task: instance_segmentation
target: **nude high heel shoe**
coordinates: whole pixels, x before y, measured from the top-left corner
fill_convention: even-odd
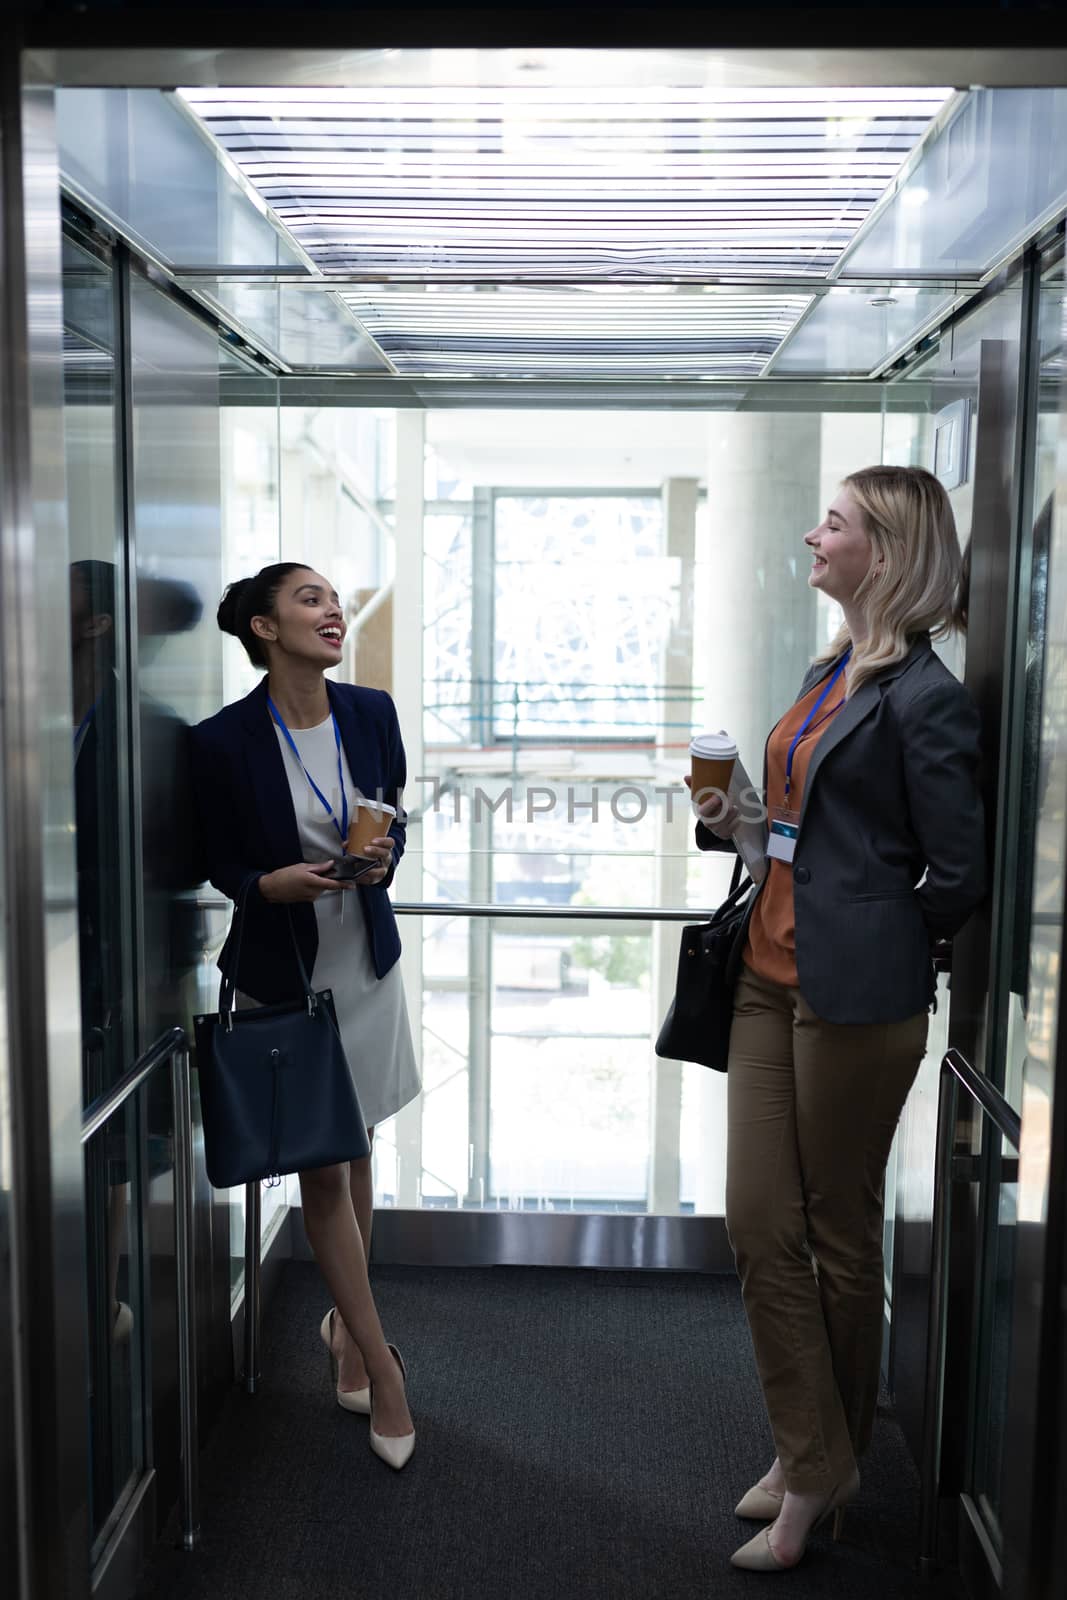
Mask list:
[[[735,1508],[734,1515],[740,1519],[771,1521],[776,1519],[782,1507],[782,1495],[766,1488],[760,1484],[756,1484],[746,1492]]]
[[[333,1333],[333,1321],[337,1308],[331,1308],[325,1315],[320,1326],[320,1335],[329,1353],[332,1380],[338,1405],[350,1412],[369,1416],[371,1411],[371,1392],[369,1386],[356,1390],[344,1391],[338,1385],[338,1364],[333,1351],[332,1337]]]
[[[370,1449],[395,1470],[399,1471],[406,1465],[414,1451],[415,1441],[414,1428],[410,1434],[399,1436],[382,1436],[376,1432],[373,1422],[373,1411],[371,1411],[371,1424],[369,1432]],[[388,1348],[398,1365],[402,1378],[406,1379],[406,1369],[402,1358],[395,1345],[389,1344]],[[373,1402],[373,1385],[370,1386],[371,1402]]]
[[[842,1534],[845,1507],[859,1490],[859,1473],[854,1473],[832,1492],[826,1505],[810,1529],[803,1549],[795,1562],[785,1563],[776,1556],[769,1537],[774,1526],[762,1529],[755,1537],[731,1555],[731,1564],[744,1570],[768,1572],[780,1572],[790,1570],[802,1560],[810,1537],[829,1517],[833,1517],[833,1537],[836,1542]]]

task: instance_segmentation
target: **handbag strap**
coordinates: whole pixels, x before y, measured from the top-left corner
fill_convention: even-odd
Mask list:
[[[242,883],[234,909],[227,955],[221,974],[218,1007],[221,1022],[234,1010],[236,990],[248,897],[253,884],[258,881],[259,874],[251,873]],[[309,1013],[314,1013],[317,1002],[301,953],[290,906],[286,905],[287,924]]]
[[[231,1012],[234,1006],[237,974],[239,970],[244,922],[244,912],[248,893],[255,876],[251,874],[243,881],[236,900],[222,966],[218,1003],[220,1023]]]
[[[728,895],[716,910],[714,916],[717,921],[722,914],[731,910],[744,899],[754,886],[754,881],[744,870],[742,858],[738,854],[733,870]]]

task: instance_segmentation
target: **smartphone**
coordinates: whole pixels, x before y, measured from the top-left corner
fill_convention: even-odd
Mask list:
[[[329,869],[323,872],[322,876],[338,881],[353,882],[383,863],[376,860],[353,856],[345,856],[334,861]]]

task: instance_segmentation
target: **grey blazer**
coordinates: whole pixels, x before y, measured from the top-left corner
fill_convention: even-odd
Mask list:
[[[985,829],[978,784],[979,720],[970,694],[933,652],[928,636],[921,636],[901,663],[866,681],[846,703],[816,745],[805,782],[793,868],[797,967],[800,991],[819,1017],[834,1023],[886,1023],[903,1020],[929,1007],[936,993],[931,941],[953,936],[980,902],[985,890]],[[798,699],[832,671],[833,662],[809,668]],[[702,849],[733,848],[697,822],[697,843]]]

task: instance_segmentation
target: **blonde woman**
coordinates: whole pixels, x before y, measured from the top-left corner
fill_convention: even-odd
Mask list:
[[[870,1440],[879,1380],[883,1291],[882,1228],[884,1173],[896,1124],[925,1050],[929,1007],[935,995],[931,942],[955,934],[984,893],[984,826],[977,781],[980,726],[971,698],[931,649],[931,634],[949,629],[958,597],[961,559],[951,507],[938,480],[921,469],[878,466],[848,476],[820,525],[804,537],[813,559],[808,583],[842,605],[845,624],[767,740],[764,777],[768,815],[768,874],[750,909],[736,994],[728,1074],[727,1220],[777,1456],[764,1478],[744,1495],[736,1514],[770,1523],[733,1555],[738,1567],[775,1572],[796,1566],[815,1527],[857,1494],[859,1458]],[[702,808],[696,839],[702,849],[726,848],[737,816],[711,800]]]

